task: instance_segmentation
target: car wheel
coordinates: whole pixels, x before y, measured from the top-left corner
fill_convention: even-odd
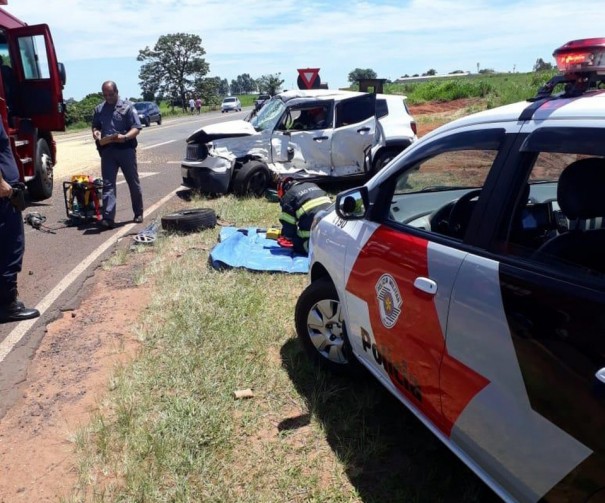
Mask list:
[[[199,208],[184,210],[165,215],[161,219],[162,229],[172,231],[185,233],[190,232],[194,232],[215,227],[217,222],[217,217],[215,211],[210,208]]]
[[[269,169],[262,161],[252,161],[245,163],[235,175],[233,186],[234,193],[239,196],[252,195],[256,197],[261,197],[270,184],[271,176]]]
[[[157,121],[157,125],[161,125],[162,121],[162,117],[160,114]]]
[[[397,156],[399,152],[392,150],[383,150],[378,153],[373,163],[372,171],[372,175],[376,174],[390,162],[393,158]]]
[[[311,283],[301,294],[297,302],[295,310],[295,324],[298,337],[307,353],[316,364],[325,369],[338,373],[358,374],[362,367],[353,354],[346,333],[341,304],[335,287],[330,278],[325,277]]]
[[[32,200],[36,201],[48,199],[52,196],[53,190],[53,164],[50,149],[45,139],[39,139],[37,142],[34,163],[34,178],[28,184],[29,194]]]
[[[146,127],[150,127],[151,121],[149,117],[147,117],[144,122],[144,123]]]

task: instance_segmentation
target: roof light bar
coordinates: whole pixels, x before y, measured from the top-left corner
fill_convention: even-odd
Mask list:
[[[577,72],[588,72],[605,73],[605,38],[591,38],[571,41],[556,49],[553,54],[556,60],[557,66],[560,72],[564,73]]]

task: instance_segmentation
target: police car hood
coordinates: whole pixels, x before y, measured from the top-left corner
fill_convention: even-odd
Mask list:
[[[239,137],[252,135],[257,133],[254,127],[249,122],[242,120],[232,120],[208,125],[201,128],[196,131],[187,138],[187,143],[206,143],[217,139]]]

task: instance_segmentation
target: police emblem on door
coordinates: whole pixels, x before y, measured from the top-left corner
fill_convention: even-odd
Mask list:
[[[384,274],[379,279],[375,287],[377,295],[381,321],[386,328],[392,328],[395,324],[401,312],[402,298],[394,278],[388,274]]]

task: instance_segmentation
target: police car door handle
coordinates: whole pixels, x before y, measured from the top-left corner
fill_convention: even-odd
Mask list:
[[[358,133],[366,133],[372,130],[371,129],[370,127],[363,127],[357,130]]]
[[[414,287],[419,290],[428,294],[433,295],[437,294],[437,283],[429,278],[423,277],[418,277],[414,282]]]
[[[327,140],[330,138],[327,136],[321,136],[317,137],[314,137],[313,140],[316,141],[320,141]]]

